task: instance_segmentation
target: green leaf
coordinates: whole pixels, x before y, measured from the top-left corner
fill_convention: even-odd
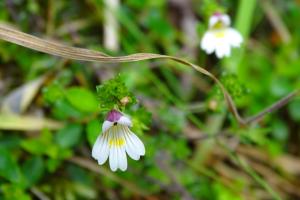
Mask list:
[[[21,183],[22,179],[22,176],[19,168],[17,163],[12,156],[13,154],[2,148],[0,148],[0,176],[5,178],[13,183]]]
[[[53,150],[52,151],[54,145],[52,139],[53,139],[52,134],[51,132],[47,130],[43,130],[41,133],[38,138],[32,138],[23,140],[21,143],[22,148],[31,153],[32,154],[37,155],[50,154]]]
[[[27,194],[25,193],[27,192],[23,190],[25,189],[19,186],[20,185],[12,184],[2,184],[0,190],[1,188],[1,194],[0,199],[2,200],[2,193],[4,197],[4,200],[16,200],[14,199],[21,200],[31,200],[31,197]]]
[[[60,165],[62,161],[58,159],[51,159],[51,158],[47,160],[47,168],[49,172],[54,172]]]
[[[60,120],[71,118],[80,118],[84,116],[79,110],[74,107],[65,99],[58,99],[54,104],[54,106],[52,110],[52,112],[55,118],[62,119]]]
[[[40,155],[44,154],[44,153],[46,149],[46,147],[49,151],[48,147],[49,146],[42,143],[40,143],[40,141],[36,139],[28,139],[30,140],[26,140],[22,141],[21,145],[23,149],[24,148],[27,151],[35,155]]]
[[[216,183],[213,186],[215,191],[217,194],[217,199],[224,200],[240,200],[242,199],[241,196],[234,193],[229,190],[224,186],[222,184]],[[237,189],[239,189],[238,187]]]
[[[20,144],[21,140],[21,137],[16,135],[3,135],[2,137],[1,135],[0,142],[0,146],[5,149],[8,150],[15,149],[13,148],[18,148]]]
[[[66,169],[67,169],[68,176],[72,182],[75,182],[83,184],[87,186],[91,186],[93,185],[93,181],[92,177],[89,172],[84,169],[83,168],[76,165],[68,165]]]
[[[27,187],[29,187],[35,184],[39,181],[43,174],[45,169],[44,163],[42,158],[38,156],[34,156],[36,157],[32,157],[25,161],[24,165],[22,167],[22,171],[25,177],[26,177]]]
[[[63,98],[64,96],[63,92],[63,88],[61,86],[58,82],[55,82],[50,85],[42,89],[43,95],[44,100],[49,103],[54,103],[59,99]]]
[[[87,139],[90,145],[90,146],[94,146],[93,145],[96,140],[96,139],[101,132],[101,126],[99,121],[95,119],[95,120],[90,121],[87,125],[86,128],[87,135]]]
[[[55,139],[58,144],[62,147],[65,148],[69,148],[76,145],[80,140],[82,131],[82,126],[77,124],[72,124],[68,125],[59,131],[58,132],[55,136]]]
[[[84,112],[94,112],[98,110],[98,103],[96,98],[94,94],[90,91],[84,88],[78,87],[75,87],[68,89],[65,94],[67,99],[70,103],[73,106],[77,109]]]

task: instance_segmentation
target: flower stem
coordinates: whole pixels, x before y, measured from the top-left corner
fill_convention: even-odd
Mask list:
[[[254,12],[256,7],[257,0],[241,0],[238,8],[237,15],[234,26],[242,35],[244,40],[244,43],[247,42],[248,38],[250,34],[252,21],[253,21]],[[238,49],[233,49],[233,51],[231,57],[227,59],[226,58],[224,63],[223,63],[228,70],[232,73],[237,73],[238,71],[239,66],[244,54],[244,44],[242,47],[237,50]]]

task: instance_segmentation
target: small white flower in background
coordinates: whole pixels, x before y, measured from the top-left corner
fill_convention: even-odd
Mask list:
[[[243,40],[243,39],[240,33],[236,30],[230,27],[230,19],[228,15],[219,13],[216,13],[210,17],[209,22],[209,29],[204,35],[201,42],[201,48],[208,54],[215,52],[217,57],[220,58],[226,57],[230,56],[232,46],[233,47],[239,47]]]
[[[102,126],[102,134],[98,136],[92,150],[92,157],[97,160],[99,165],[104,164],[109,157],[109,164],[112,171],[116,171],[118,168],[124,172],[127,168],[127,158],[126,153],[134,160],[139,160],[141,156],[145,155],[145,149],[144,145],[138,137],[128,128],[132,126],[131,121],[129,117],[125,116],[120,112],[116,110],[111,110],[107,115],[106,119]]]

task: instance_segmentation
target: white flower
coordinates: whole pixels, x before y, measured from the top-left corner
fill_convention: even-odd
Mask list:
[[[216,13],[210,17],[209,22],[209,29],[204,35],[201,41],[201,48],[208,54],[215,52],[217,57],[220,58],[226,57],[230,56],[232,46],[233,47],[239,47],[243,40],[242,36],[241,35],[238,31],[234,29],[229,27],[230,25],[230,20],[229,16],[225,14]]]
[[[141,141],[129,128],[132,124],[130,118],[126,117],[120,112],[116,110],[111,110],[107,115],[106,119],[102,126],[102,134],[98,136],[92,150],[92,157],[97,160],[99,165],[104,164],[109,157],[109,164],[112,171],[116,171],[118,168],[124,172],[127,168],[127,159],[126,152],[133,160],[139,160],[140,156],[145,155],[145,149],[144,145]]]

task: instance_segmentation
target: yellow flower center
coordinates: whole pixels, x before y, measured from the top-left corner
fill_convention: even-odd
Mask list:
[[[215,37],[220,38],[226,37],[225,36],[225,32],[226,31],[223,30],[215,32]]]
[[[225,37],[225,33],[227,26],[220,20],[216,22],[210,29],[214,34],[216,38],[223,38]]]
[[[113,146],[119,147],[125,144],[125,140],[122,138],[119,138],[115,139],[110,139],[109,141],[109,145],[110,147]]]

